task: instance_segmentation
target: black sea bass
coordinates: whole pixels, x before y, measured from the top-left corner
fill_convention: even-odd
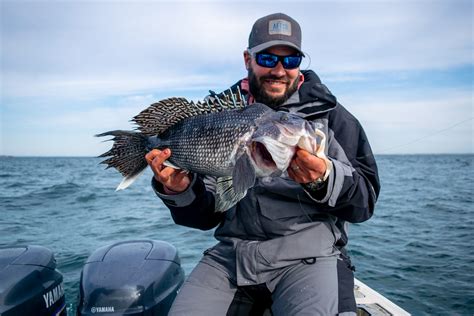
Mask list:
[[[170,148],[172,153],[166,165],[189,172],[217,177],[216,198],[216,211],[224,211],[245,196],[247,189],[253,186],[256,177],[279,176],[286,171],[294,155],[297,146],[327,160],[324,153],[325,135],[309,122],[293,114],[274,110],[263,104],[257,103],[247,106],[239,91],[237,94],[230,92],[220,97],[210,97],[204,102],[190,102],[183,98],[169,98],[153,104],[132,119],[138,126],[137,131],[110,131],[96,136],[113,136],[114,143],[111,149],[99,157],[109,157],[103,163],[118,170],[125,177],[116,190],[127,188],[147,166],[145,154],[155,148],[159,149]]]

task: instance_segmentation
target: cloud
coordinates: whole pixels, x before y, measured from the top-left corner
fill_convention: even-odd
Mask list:
[[[103,148],[91,135],[109,129],[131,127],[128,120],[153,101],[172,96],[182,96],[198,100],[210,89],[218,91],[227,87],[245,75],[242,56],[252,23],[261,16],[278,11],[285,12],[298,20],[303,28],[303,48],[311,58],[310,68],[317,71],[342,102],[364,123],[375,148],[381,151],[393,144],[422,137],[472,115],[472,95],[465,91],[468,79],[472,82],[472,73],[465,75],[465,69],[472,69],[473,60],[472,1],[459,0],[454,3],[434,0],[402,1],[305,1],[301,2],[265,1],[185,1],[172,2],[160,1],[15,1],[5,0],[0,2],[1,70],[1,152],[11,154],[92,154]],[[458,125],[438,137],[447,147],[430,143],[432,138],[425,139],[426,147],[412,146],[406,150],[437,151],[448,147],[454,151],[472,151],[472,125]],[[454,77],[458,68],[463,68],[463,79],[444,81],[441,75],[435,83],[430,76],[434,71],[449,72]],[[444,135],[450,135],[452,142],[444,140]],[[451,91],[462,85],[462,92]]]
[[[25,88],[32,94],[69,93],[76,88],[79,95],[86,86],[103,93],[120,93],[127,80],[129,88],[125,91],[155,88],[160,88],[163,78],[170,77],[172,82],[177,77],[198,77],[210,71],[215,79],[207,82],[221,81],[223,77],[243,71],[241,54],[246,45],[248,33],[254,20],[269,11],[267,3],[206,2],[202,3],[190,2],[20,2],[7,1],[3,4],[2,23],[2,73],[7,86],[3,91],[7,96],[22,95]],[[472,63],[473,38],[472,33],[472,4],[468,1],[459,1],[456,6],[440,1],[391,2],[355,1],[318,2],[292,5],[276,2],[271,10],[288,12],[299,20],[303,29],[303,47],[312,58],[312,66],[326,74],[341,74],[377,71],[394,71],[441,68]]]
[[[311,25],[317,24],[309,38],[316,39],[309,42],[305,32],[305,45],[309,45],[308,50],[312,52],[313,57],[324,72],[394,71],[436,69],[472,63],[473,36],[472,31],[472,3],[459,1],[456,6],[449,3],[438,1],[415,1],[407,2],[383,1],[379,2],[367,1],[358,1],[347,4],[339,2],[335,5],[329,3],[321,8],[321,12],[330,13],[324,17],[318,17],[316,24],[309,16],[305,17],[303,29],[311,29]]]
[[[96,77],[78,76],[74,77],[70,77],[66,75],[57,75],[39,74],[34,77],[23,74],[9,75],[3,83],[4,95],[5,98],[16,97],[47,97],[73,99],[76,98],[96,98],[108,96],[124,96],[145,91],[155,91],[172,96],[173,93],[186,92],[199,89],[205,91],[211,87],[212,83],[224,81],[224,76],[220,78],[214,75],[205,73],[201,74],[182,74],[163,72],[161,76],[148,74],[142,76],[138,75],[118,76],[108,76],[104,75]],[[232,79],[226,78],[230,84]]]
[[[402,93],[395,92],[389,93],[385,91],[382,95],[376,92],[371,95],[348,97],[341,100],[346,106],[361,122],[369,137],[374,152],[380,154],[403,153],[459,153],[474,152],[473,142],[474,124],[474,116],[471,92],[462,91],[443,91],[443,94],[431,93],[414,98]]]

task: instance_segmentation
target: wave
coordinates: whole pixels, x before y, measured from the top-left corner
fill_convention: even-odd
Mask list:
[[[90,193],[92,194],[88,194],[82,195],[76,198],[75,201],[81,203],[87,203],[96,200],[97,196],[95,193]]]
[[[30,193],[25,194],[24,197],[29,199],[34,198],[43,198],[52,199],[61,198],[69,195],[79,193],[81,186],[73,182],[65,182],[67,183],[56,184],[48,186],[43,187]]]

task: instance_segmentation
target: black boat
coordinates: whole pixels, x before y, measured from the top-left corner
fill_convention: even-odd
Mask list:
[[[164,241],[148,240],[131,240],[117,243],[97,249],[89,257],[85,263],[81,273],[79,295],[76,310],[67,312],[62,275],[56,268],[56,261],[51,250],[40,246],[25,246],[0,248],[0,316],[53,316],[65,316],[68,312],[81,315],[167,315],[171,305],[184,281],[185,277],[177,250],[174,246]],[[410,314],[368,286],[356,279],[354,288],[359,316],[372,315],[376,316],[387,315],[398,315],[402,316]]]

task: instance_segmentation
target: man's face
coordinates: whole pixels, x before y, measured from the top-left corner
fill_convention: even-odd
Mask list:
[[[257,102],[263,103],[273,108],[277,108],[281,105],[297,90],[299,75],[299,68],[291,69],[284,69],[280,61],[274,68],[268,68],[260,66],[256,63],[255,59],[248,54],[244,55],[246,64],[248,67],[248,74],[250,91]],[[275,46],[266,50],[265,52],[282,56],[294,55],[297,51],[292,48],[285,46]]]

